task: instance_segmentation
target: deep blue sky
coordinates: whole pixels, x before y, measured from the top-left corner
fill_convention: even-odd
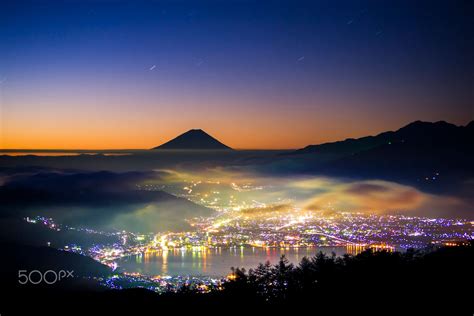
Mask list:
[[[474,6],[472,1],[203,1],[32,1],[3,1],[0,5],[0,72],[2,139],[0,147],[11,148],[125,148],[152,147],[189,128],[203,128],[232,147],[243,148],[288,148],[348,137],[355,137],[397,128],[413,120],[445,120],[463,125],[474,118]]]

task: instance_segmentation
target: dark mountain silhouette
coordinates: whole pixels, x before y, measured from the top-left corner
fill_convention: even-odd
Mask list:
[[[364,179],[381,179],[413,185],[421,189],[432,192],[449,192],[464,196],[470,189],[466,187],[474,176],[474,121],[465,126],[458,126],[442,121],[432,123],[416,121],[394,131],[385,132],[377,135],[318,145],[311,145],[299,150],[281,155],[279,163],[268,170],[277,170],[281,173],[289,172],[306,173]]]
[[[204,150],[221,150],[223,149],[228,150],[232,148],[230,148],[200,129],[192,129],[165,143],[152,149],[181,149]]]
[[[472,144],[472,140],[474,129],[474,120],[465,126],[458,126],[442,121],[433,123],[429,122],[415,121],[396,131],[392,131],[384,132],[375,136],[369,136],[356,139],[351,138],[346,140],[316,145],[310,145],[304,148],[294,151],[289,155],[315,153],[327,155],[339,156],[352,155],[361,152],[388,145],[402,144],[419,145],[424,147],[431,146],[448,146],[465,145]]]

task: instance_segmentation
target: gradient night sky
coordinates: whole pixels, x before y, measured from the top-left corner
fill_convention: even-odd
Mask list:
[[[145,2],[89,1],[45,2],[2,1],[0,5],[0,82],[1,148],[151,148],[191,128],[201,128],[233,148],[292,148],[349,137],[356,137],[398,128],[416,119],[432,121],[443,120],[463,125],[474,118],[474,15],[473,2],[397,1],[348,2],[334,1],[309,2],[297,1],[221,1],[207,2],[191,1]]]

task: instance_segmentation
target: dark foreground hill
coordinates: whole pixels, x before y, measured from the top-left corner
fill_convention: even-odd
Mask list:
[[[168,149],[191,150],[230,150],[231,148],[225,145],[213,137],[208,134],[204,131],[200,129],[192,129],[161,145],[152,149]]]
[[[90,277],[103,277],[108,275],[112,272],[110,268],[88,257],[71,252],[61,251],[51,247],[39,247],[13,243],[2,243],[0,245],[1,252],[6,255],[2,259],[2,267],[0,277],[2,288],[6,286],[15,288],[19,286],[19,270],[23,270],[29,272],[36,270],[43,272],[51,270],[57,273],[61,270],[74,271],[73,274],[75,278]],[[41,279],[38,275],[34,275],[34,283]],[[55,278],[51,275],[47,277],[50,282]],[[22,287],[29,287],[33,284],[29,284]],[[38,282],[44,285],[44,282]]]

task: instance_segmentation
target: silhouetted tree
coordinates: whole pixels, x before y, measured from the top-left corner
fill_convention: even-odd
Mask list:
[[[416,250],[411,249],[403,253],[367,250],[355,256],[349,255],[338,257],[334,254],[328,256],[321,252],[310,258],[304,257],[295,268],[283,255],[277,264],[273,266],[268,262],[246,272],[239,269],[232,269],[235,279],[225,285],[224,293],[232,293],[234,298],[254,299],[271,304],[288,304],[292,306],[305,303],[309,300],[318,300],[322,302],[337,298],[348,304],[359,304],[369,299],[374,303],[420,297],[420,293],[427,294],[434,299],[451,302],[464,301],[464,308],[470,300],[466,292],[460,290],[473,285],[473,278],[471,270],[474,265],[474,247],[471,245],[438,249]]]

